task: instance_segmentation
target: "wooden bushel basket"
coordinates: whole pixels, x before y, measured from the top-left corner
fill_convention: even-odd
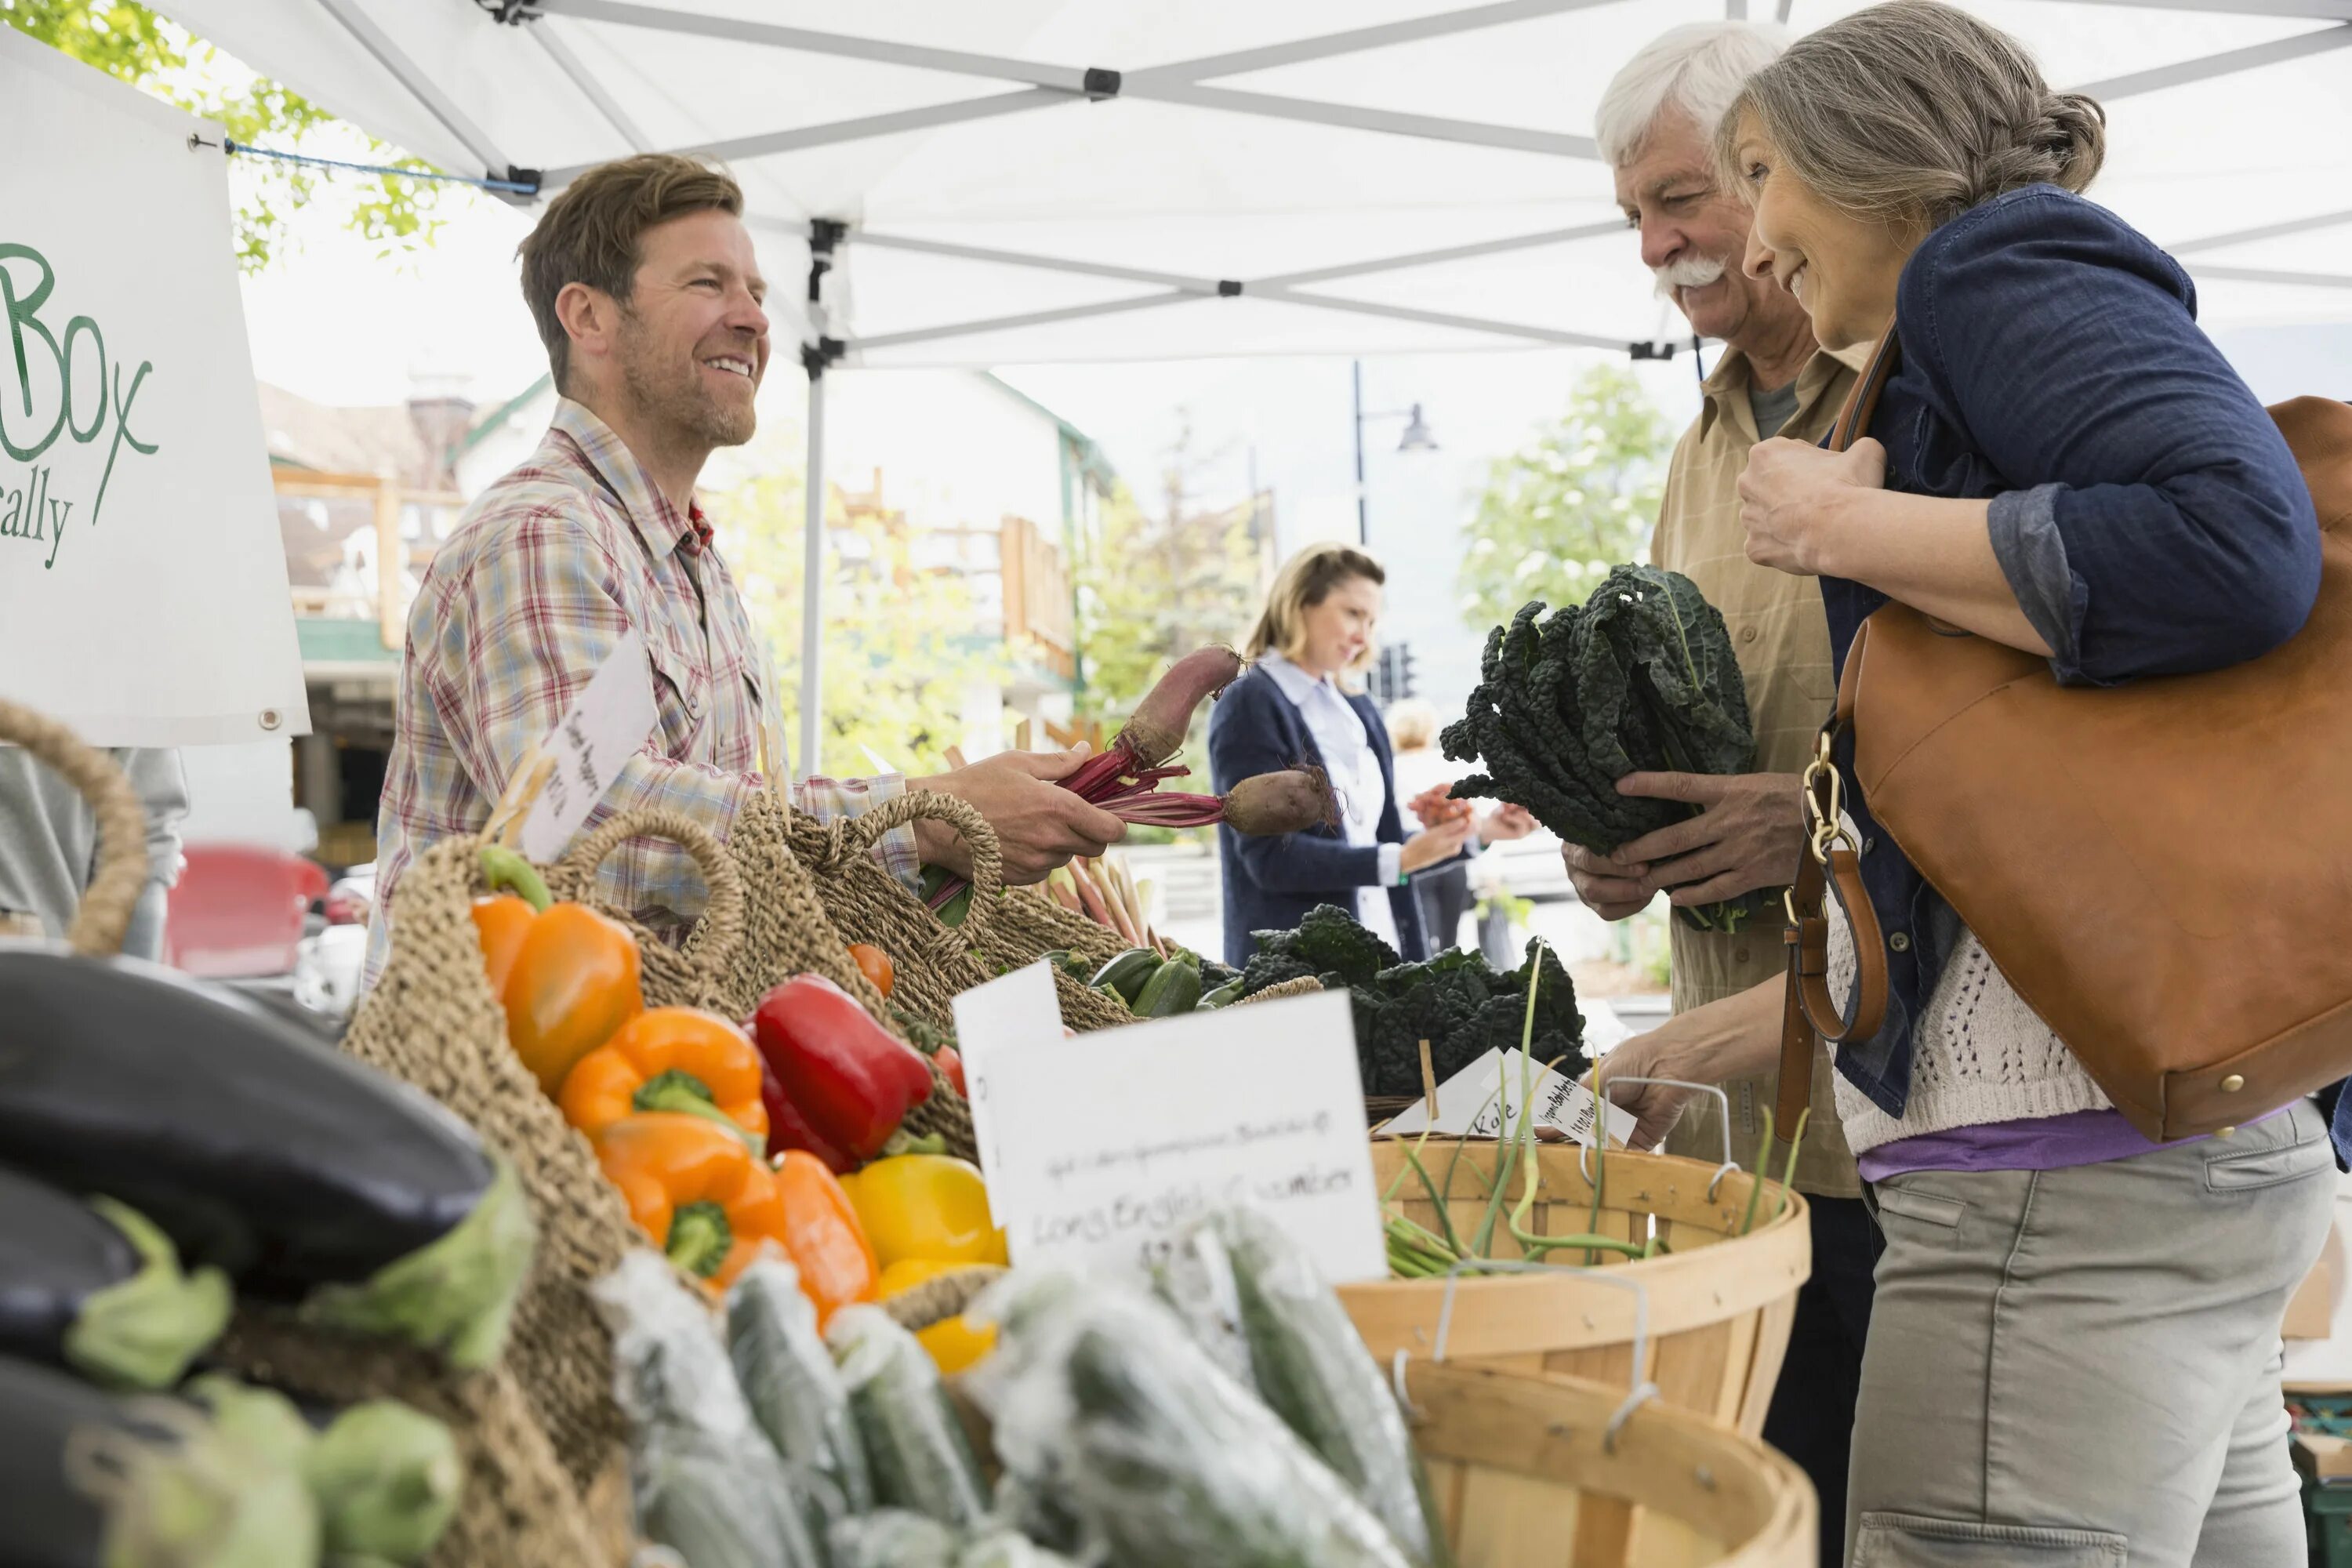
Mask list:
[[[1629,1414],[1622,1388],[1567,1377],[1531,1379],[1481,1367],[1419,1363],[1408,1365],[1403,1388],[1414,1412],[1413,1431],[1458,1568],[1810,1568],[1817,1560],[1818,1504],[1811,1485],[1790,1461],[1753,1439],[1653,1400]]]
[[[1663,1255],[1641,1260],[1600,1251],[1587,1268],[1581,1250],[1553,1253],[1551,1265],[1502,1275],[1463,1274],[1451,1297],[1445,1280],[1391,1280],[1339,1286],[1339,1293],[1369,1348],[1386,1365],[1402,1351],[1416,1361],[1440,1355],[1440,1316],[1445,1318],[1443,1357],[1523,1374],[1565,1373],[1622,1387],[1638,1380],[1654,1383],[1664,1402],[1751,1436],[1759,1435],[1788,1342],[1797,1291],[1810,1273],[1810,1226],[1803,1196],[1743,1171],[1676,1156],[1614,1151],[1597,1157],[1575,1144],[1538,1144],[1538,1194],[1526,1226],[1535,1235],[1597,1234],[1640,1245],[1654,1235],[1665,1244]],[[1492,1174],[1496,1144],[1434,1138],[1373,1142],[1373,1171],[1381,1192],[1397,1181],[1396,1205],[1407,1218],[1442,1234],[1435,1204],[1405,1161],[1410,1149],[1447,1196],[1454,1224],[1465,1235],[1478,1224],[1488,1200],[1478,1177]],[[1505,1225],[1496,1226],[1492,1253],[1499,1260],[1523,1256]],[[1598,1220],[1584,1168],[1598,1163],[1602,1174]],[[1505,1215],[1516,1205],[1520,1176],[1513,1158]],[[1636,1366],[1637,1320],[1646,1310],[1646,1342]],[[1759,1181],[1753,1230],[1738,1234]]]

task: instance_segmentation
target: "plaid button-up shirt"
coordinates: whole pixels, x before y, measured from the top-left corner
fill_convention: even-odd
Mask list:
[[[428,565],[409,618],[394,741],[380,810],[377,886],[365,980],[373,984],[389,948],[388,920],[403,869],[434,841],[480,831],[512,773],[554,725],[628,630],[640,632],[646,646],[658,719],[656,730],[614,780],[589,823],[622,810],[660,806],[684,812],[726,840],[737,812],[767,785],[764,767],[786,763],[773,669],[719,552],[697,538],[699,514],[681,515],[619,437],[584,405],[565,399],[537,452],[482,494]],[[683,851],[665,842],[638,837],[605,859],[595,896],[664,931],[680,929],[701,904],[701,876]],[[902,792],[898,776],[852,780],[807,779],[793,788],[793,805],[823,820],[854,816]],[[877,853],[910,884],[919,876],[912,834],[888,834]]]

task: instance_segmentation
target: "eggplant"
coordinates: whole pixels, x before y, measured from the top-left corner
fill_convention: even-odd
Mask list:
[[[6,1526],[5,1562],[17,1568],[314,1568],[321,1546],[318,1512],[299,1474],[276,1458],[217,1431],[196,1407],[161,1395],[119,1400],[62,1372],[0,1356],[0,1519]]]
[[[101,1384],[121,1387],[165,1388],[179,1381],[190,1362],[225,1329],[232,1306],[228,1282],[216,1268],[184,1274],[171,1243],[152,1223],[127,1206],[104,1198],[89,1205],[22,1174],[0,1168],[0,1352],[68,1366]]]
[[[362,1332],[397,1334],[473,1367],[495,1358],[530,1259],[534,1229],[512,1168],[488,1153],[461,1121],[425,1095],[326,1047],[231,992],[137,960],[99,960],[47,947],[0,948],[0,1147],[17,1168],[68,1191],[108,1194],[152,1218],[192,1266],[221,1268],[245,1294],[302,1305],[313,1319]]]

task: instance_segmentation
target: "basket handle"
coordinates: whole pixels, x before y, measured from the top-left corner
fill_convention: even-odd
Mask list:
[[[975,807],[956,797],[931,790],[904,793],[853,818],[824,824],[823,864],[829,867],[868,853],[885,834],[924,818],[944,822],[954,829],[969,846],[972,865],[968,911],[958,934],[974,947],[990,933],[1003,884],[1002,850],[998,836]]]
[[[584,898],[604,859],[630,837],[647,837],[668,839],[686,850],[702,874],[709,895],[697,929],[702,938],[697,948],[699,967],[707,976],[722,975],[743,940],[746,898],[741,880],[724,848],[706,826],[674,809],[649,807],[615,813],[575,843],[556,868],[558,879]]]
[[[1711,1180],[1706,1194],[1707,1203],[1714,1202],[1723,1178],[1739,1168],[1732,1152],[1728,1096],[1720,1085],[1675,1079],[1631,1075],[1601,1076],[1596,1063],[1594,1086],[1597,1099],[1605,1099],[1606,1087],[1621,1083],[1658,1085],[1685,1088],[1712,1093],[1720,1103],[1725,1156]],[[1579,1141],[1579,1172],[1589,1184],[1594,1179],[1591,1161],[1592,1144]],[[1601,1135],[1604,1120],[1596,1128],[1596,1136]],[[1614,1101],[1605,1101],[1613,1108]]]
[[[1633,1333],[1631,1344],[1632,1388],[1609,1420],[1602,1437],[1603,1452],[1613,1453],[1617,1435],[1636,1409],[1662,1394],[1657,1384],[1643,1375],[1647,1342],[1648,1294],[1641,1280],[1615,1275],[1605,1269],[1591,1268],[1579,1271],[1580,1278],[1632,1292],[1635,1296]],[[1465,1271],[1515,1273],[1542,1273],[1555,1270],[1559,1266],[1520,1259],[1463,1258],[1448,1269],[1431,1360],[1444,1363],[1457,1287]],[[1406,1389],[1406,1366],[1411,1353],[1400,1346],[1391,1363],[1394,1390],[1402,1407],[1409,1413],[1416,1411]]]
[[[13,742],[71,784],[94,812],[98,831],[97,866],[68,931],[67,941],[77,952],[92,956],[118,956],[139,900],[149,879],[145,809],[124,773],[110,756],[84,743],[65,725],[17,704],[0,699],[0,742]]]

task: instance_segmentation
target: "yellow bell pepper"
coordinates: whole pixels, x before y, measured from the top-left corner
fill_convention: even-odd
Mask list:
[[[841,1179],[878,1260],[885,1268],[908,1259],[959,1266],[1008,1263],[1004,1234],[992,1226],[981,1172],[968,1162],[940,1155],[909,1154],[878,1160]]]
[[[916,1339],[929,1354],[942,1375],[956,1375],[982,1360],[993,1350],[998,1333],[993,1324],[976,1324],[960,1314],[916,1331]],[[936,1278],[971,1267],[969,1262],[948,1262],[909,1258],[889,1266],[880,1277],[877,1292],[882,1301],[919,1288]]]

